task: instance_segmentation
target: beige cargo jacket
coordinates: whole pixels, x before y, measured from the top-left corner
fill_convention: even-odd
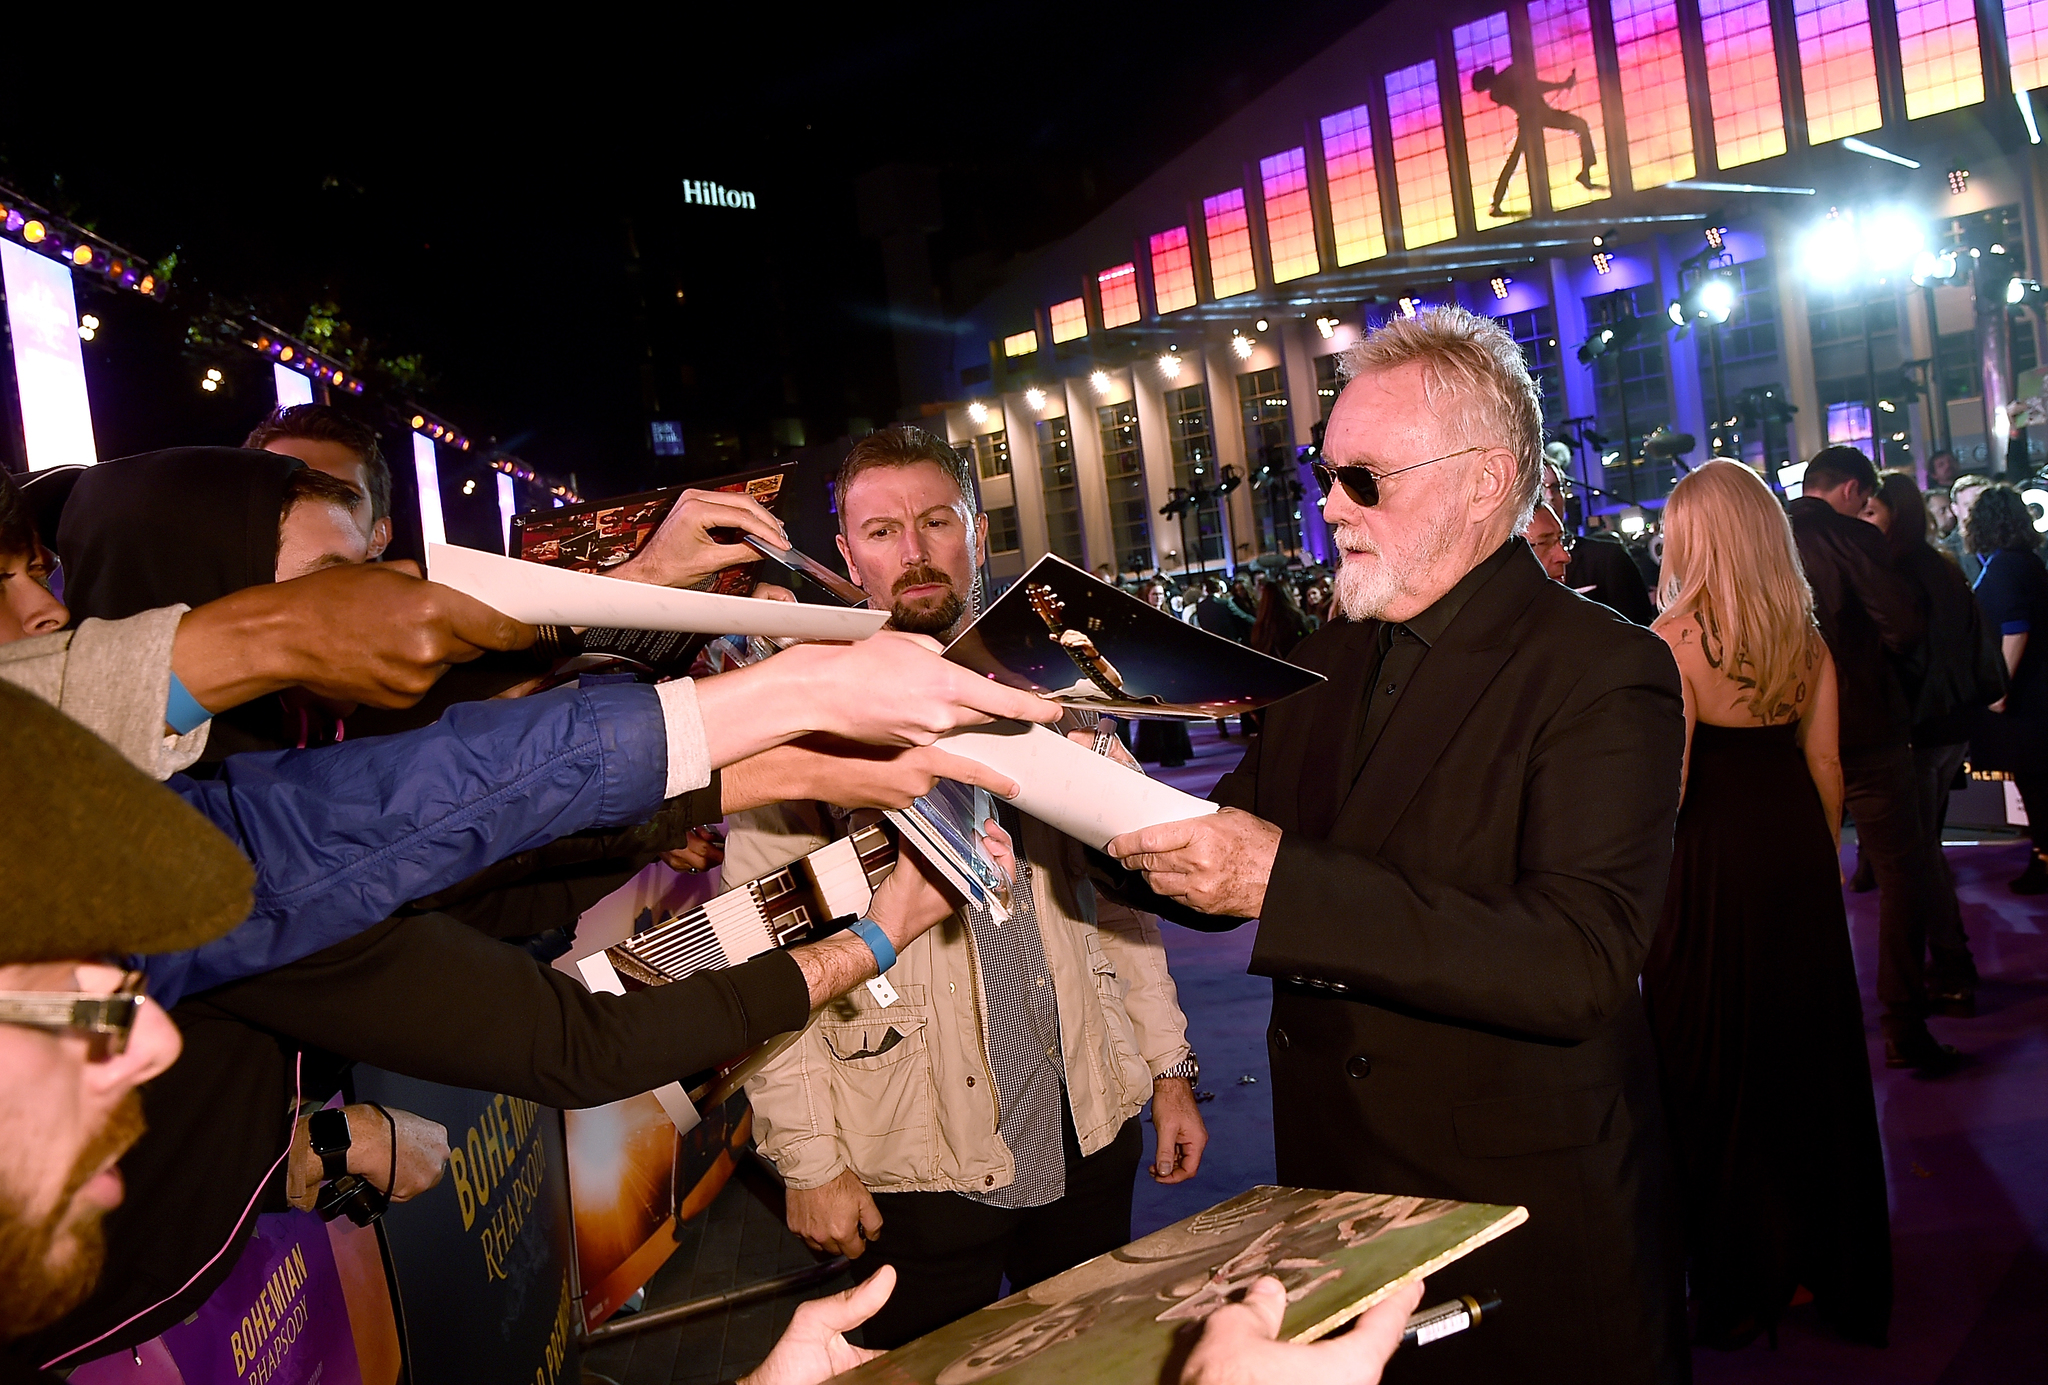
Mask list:
[[[958,914],[905,947],[887,977],[901,999],[882,1009],[864,986],[814,1012],[802,1035],[746,1083],[759,1147],[793,1189],[815,1189],[851,1167],[870,1190],[988,1192],[1013,1180],[1014,1160],[998,1134],[998,1102],[986,1049],[987,1018],[976,956],[964,918]],[[1190,1050],[1159,927],[1154,917],[1097,897],[1082,873],[1080,844],[1027,817],[1022,837],[1044,949],[1057,1000],[1069,1100],[1082,1154],[1101,1150],[1150,1097],[1153,1077],[1182,1061]],[[723,879],[750,881],[827,843],[826,808],[797,802],[734,815]],[[892,1025],[904,1037],[877,1054]]]

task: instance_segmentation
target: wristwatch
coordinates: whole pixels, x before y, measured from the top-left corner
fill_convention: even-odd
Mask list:
[[[322,1181],[337,1180],[348,1173],[347,1155],[351,1145],[351,1136],[345,1112],[337,1109],[322,1109],[309,1117],[308,1126],[312,1149],[322,1159]]]
[[[1186,1078],[1192,1086],[1198,1084],[1201,1068],[1197,1054],[1191,1049],[1183,1060],[1157,1075],[1155,1081],[1168,1078]]]

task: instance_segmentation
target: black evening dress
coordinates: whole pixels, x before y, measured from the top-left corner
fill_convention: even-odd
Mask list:
[[[1893,1298],[1887,1196],[1867,1048],[1837,861],[1823,809],[1792,725],[1738,728],[1695,725],[1667,899],[1643,974],[1684,1202],[1691,1293],[1698,1305],[1700,1339],[1732,1346],[1774,1327],[1800,1284],[1812,1292],[1823,1321],[1852,1340],[1882,1344]]]

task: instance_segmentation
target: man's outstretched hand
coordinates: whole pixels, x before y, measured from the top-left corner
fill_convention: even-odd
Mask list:
[[[660,525],[635,556],[609,570],[611,577],[671,587],[690,587],[729,566],[757,561],[761,554],[743,543],[726,544],[713,537],[712,530],[740,530],[783,548],[790,546],[785,527],[753,498],[738,492],[685,490],[665,516]]]
[[[1104,849],[1128,868],[1141,871],[1154,892],[1205,913],[1251,919],[1261,913],[1281,835],[1279,827],[1241,810],[1226,808],[1213,815],[1168,823],[1117,836]]]
[[[739,1385],[819,1385],[831,1377],[883,1354],[847,1343],[844,1334],[864,1322],[886,1303],[895,1285],[895,1269],[885,1264],[863,1283],[845,1292],[799,1305],[787,1330],[756,1369],[741,1378]]]
[[[452,664],[469,661],[488,651],[526,648],[534,642],[536,631],[453,589],[423,580],[412,563],[329,567],[290,581],[246,588],[189,612],[180,621],[171,666],[199,705],[217,713],[263,695],[298,685],[335,702],[402,708],[416,703]]]
[[[1419,1280],[1404,1286],[1362,1315],[1349,1334],[1315,1343],[1285,1343],[1277,1341],[1288,1300],[1280,1280],[1266,1275],[1253,1282],[1241,1302],[1220,1307],[1204,1321],[1201,1336],[1186,1361],[1180,1377],[1181,1385],[1377,1385],[1387,1360],[1400,1345],[1406,1321],[1422,1298],[1423,1286]]]

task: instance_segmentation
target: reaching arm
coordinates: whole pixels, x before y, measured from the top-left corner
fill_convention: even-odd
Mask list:
[[[1821,650],[1813,704],[1799,724],[1798,737],[1809,771],[1820,797],[1830,831],[1838,849],[1840,845],[1844,787],[1839,751],[1839,693],[1834,663],[1823,642],[1816,636],[1813,642]]]

